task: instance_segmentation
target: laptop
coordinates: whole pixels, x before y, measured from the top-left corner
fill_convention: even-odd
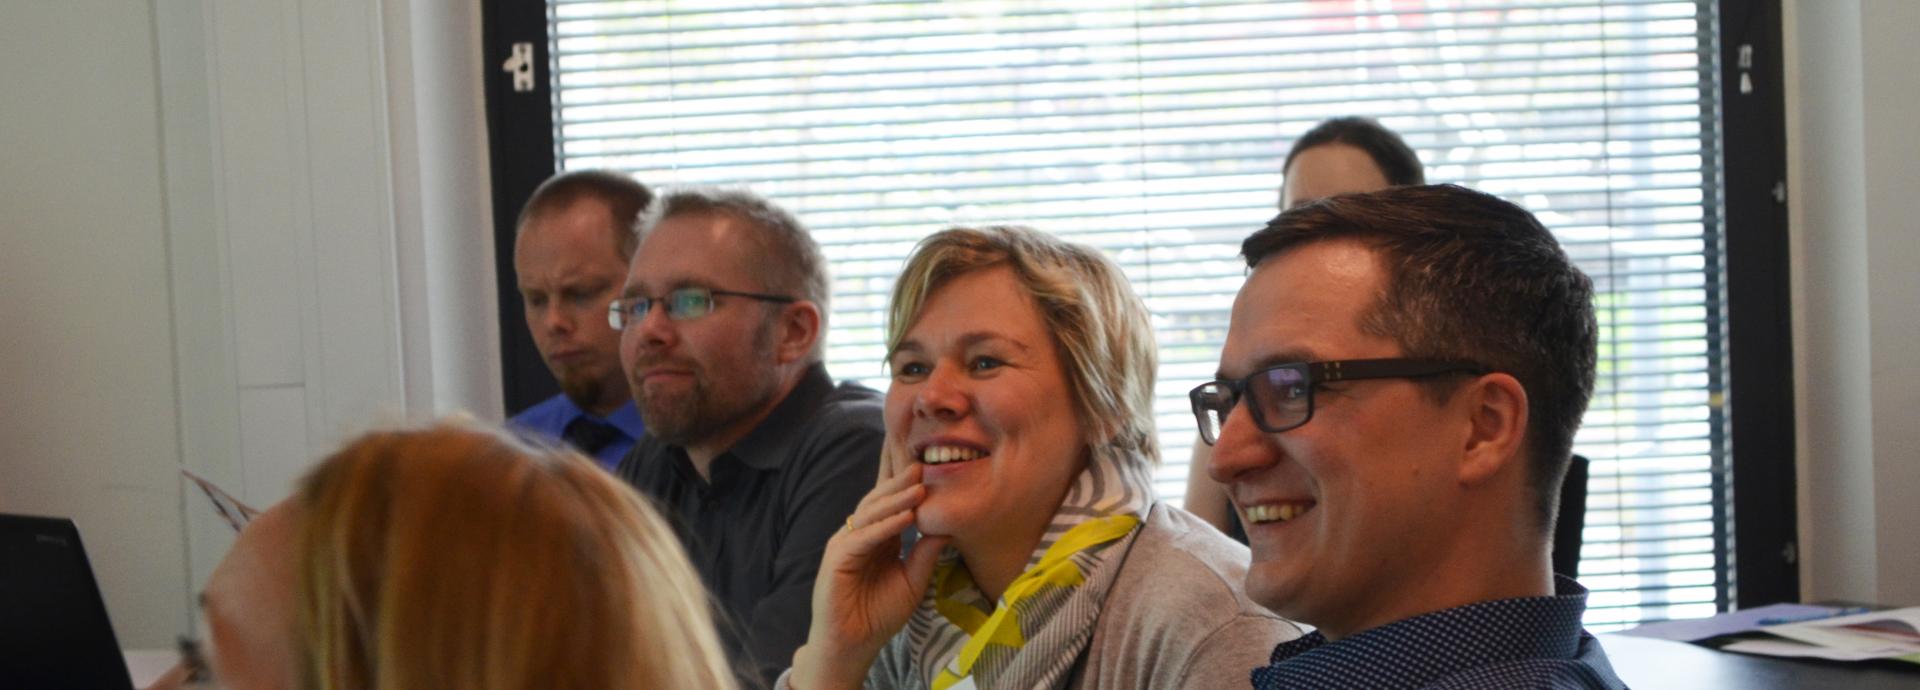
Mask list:
[[[99,688],[130,689],[134,686],[76,527],[70,519],[0,514],[0,688],[91,689]]]

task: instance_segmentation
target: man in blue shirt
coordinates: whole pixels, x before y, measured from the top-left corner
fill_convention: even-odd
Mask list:
[[[1316,633],[1278,645],[1268,666],[1250,671],[1253,688],[1621,688],[1601,647],[1579,624],[1587,591],[1550,571],[1549,551],[1558,490],[1594,380],[1596,333],[1591,284],[1531,214],[1501,199],[1454,186],[1418,186],[1336,197],[1285,212],[1242,244],[1251,273],[1235,302],[1218,377],[1190,394],[1204,439],[1215,446],[1208,473],[1225,485],[1247,528],[1253,559],[1246,584],[1251,597],[1289,618],[1315,625]]]
[[[514,261],[526,321],[537,348],[563,392],[525,410],[511,419],[512,425],[525,431],[564,440],[612,471],[640,437],[644,428],[619,363],[619,334],[608,322],[608,304],[618,295],[637,242],[634,224],[651,199],[650,190],[625,174],[592,170],[562,173],[542,184],[534,193],[519,216]]]

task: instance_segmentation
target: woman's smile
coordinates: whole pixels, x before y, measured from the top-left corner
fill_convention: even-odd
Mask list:
[[[932,293],[888,360],[893,379],[886,401],[890,442],[900,457],[921,465],[928,498],[918,509],[916,522],[922,533],[953,536],[964,551],[973,546],[1030,550],[1084,465],[1086,442],[1055,342],[1031,296],[1024,292],[1010,269],[996,266],[957,277]]]

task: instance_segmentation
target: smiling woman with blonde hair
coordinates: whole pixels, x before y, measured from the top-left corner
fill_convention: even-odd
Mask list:
[[[527,445],[498,431],[454,422],[425,429],[367,433],[327,459],[307,476],[294,496],[254,522],[208,584],[206,599],[216,680],[235,688],[295,687],[322,690],[369,690],[436,687],[511,690],[531,689],[730,688],[735,684],[713,626],[706,595],[668,524],[641,497],[573,451]]]
[[[893,292],[888,329],[890,371],[882,477],[828,546],[816,581],[811,631],[784,682],[800,690],[836,688],[1150,688],[1240,686],[1276,643],[1301,633],[1241,593],[1248,553],[1190,514],[1155,500],[1150,479],[1158,454],[1152,408],[1157,359],[1149,315],[1117,266],[1097,250],[1021,227],[955,228],[934,234],[917,246]],[[900,547],[909,527],[922,535],[904,559]]]

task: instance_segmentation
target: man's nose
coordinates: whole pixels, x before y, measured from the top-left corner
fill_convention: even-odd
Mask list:
[[[541,325],[550,332],[570,332],[576,327],[577,321],[572,309],[564,304],[551,303],[546,306],[541,315]]]
[[[678,325],[668,316],[666,304],[659,300],[653,300],[648,303],[646,311],[638,314],[628,314],[627,329],[648,346],[657,346],[671,343],[677,335]]]
[[[1214,481],[1224,484],[1232,483],[1240,474],[1270,466],[1277,461],[1277,449],[1270,434],[1259,430],[1245,404],[1235,406],[1219,430],[1217,440],[1207,461],[1207,472]]]

